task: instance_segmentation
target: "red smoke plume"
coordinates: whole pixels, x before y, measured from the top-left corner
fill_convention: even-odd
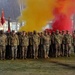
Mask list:
[[[57,1],[54,11],[53,11],[55,18],[53,22],[53,25],[52,26],[54,31],[58,29],[58,30],[62,31],[63,30],[67,30],[72,31],[72,26],[73,28],[72,24],[72,20],[71,17],[75,12],[75,0],[57,0]]]

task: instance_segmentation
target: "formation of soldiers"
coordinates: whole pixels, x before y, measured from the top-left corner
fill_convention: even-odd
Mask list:
[[[66,30],[67,31],[61,31],[61,32],[58,30],[57,29],[54,33],[54,31],[51,33],[46,31],[42,32],[35,32],[37,31],[29,32],[24,32],[26,31],[15,33],[15,31],[13,31],[9,33],[4,33],[1,29],[0,34],[0,59],[2,60],[7,59],[11,59],[13,60],[19,58],[19,59],[34,58],[34,59],[43,58],[58,57],[63,56],[70,57],[72,48],[74,48],[74,54],[75,52],[75,30],[72,35],[71,33],[70,35],[70,32]]]

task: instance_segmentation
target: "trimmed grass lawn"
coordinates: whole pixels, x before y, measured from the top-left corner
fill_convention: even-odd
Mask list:
[[[33,60],[35,59],[18,60],[8,60],[0,61],[0,75],[75,75],[75,55],[70,56],[72,57],[62,57],[56,58],[42,59]]]

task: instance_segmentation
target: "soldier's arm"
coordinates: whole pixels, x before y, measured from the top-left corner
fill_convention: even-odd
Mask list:
[[[17,35],[16,34],[17,40],[17,45],[19,45],[19,39]]]
[[[5,39],[5,44],[7,45],[8,44],[7,35]]]

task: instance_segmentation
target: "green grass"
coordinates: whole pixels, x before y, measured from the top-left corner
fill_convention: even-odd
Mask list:
[[[0,61],[0,75],[75,75],[75,56],[74,55],[72,56],[67,58],[67,57],[54,58],[44,59],[39,59],[35,60],[33,59],[19,60],[10,60]]]

